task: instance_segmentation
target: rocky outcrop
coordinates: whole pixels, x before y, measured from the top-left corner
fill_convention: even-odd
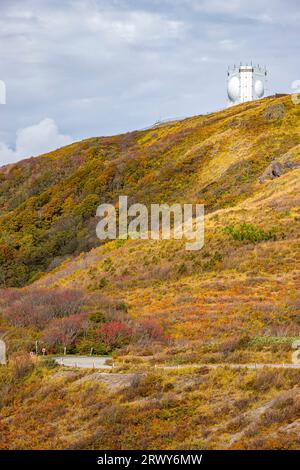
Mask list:
[[[285,116],[285,107],[283,103],[278,103],[280,104],[274,104],[267,107],[263,115],[264,118],[268,120],[272,120],[281,119]]]
[[[259,178],[259,182],[264,183],[268,179],[273,179],[279,177],[288,171],[296,169],[300,169],[300,146],[297,146],[290,152],[272,161],[270,165],[266,169],[263,174]]]

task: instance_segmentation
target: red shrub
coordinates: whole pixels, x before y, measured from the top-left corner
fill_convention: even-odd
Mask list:
[[[100,336],[102,341],[111,348],[121,346],[128,343],[132,336],[132,328],[127,324],[123,322],[112,321],[110,322],[104,323],[101,327],[97,332]]]
[[[144,343],[155,341],[163,341],[166,339],[165,336],[164,331],[161,325],[157,321],[150,319],[144,319],[139,321],[138,325],[136,327],[135,331],[136,341]]]

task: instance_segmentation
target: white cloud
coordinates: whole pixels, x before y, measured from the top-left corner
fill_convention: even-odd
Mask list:
[[[199,9],[203,11],[217,13],[231,13],[240,11],[243,5],[241,0],[203,0],[199,3],[200,2],[195,2],[194,6]]]
[[[17,154],[4,143],[0,142],[0,167],[7,164],[11,163],[17,160],[16,155]]]
[[[231,51],[237,48],[238,46],[233,40],[229,39],[225,39],[220,41],[219,40],[219,44],[221,48],[222,49],[226,51]]]
[[[5,144],[0,142],[0,166],[17,161],[25,157],[36,156],[56,149],[69,144],[73,141],[71,136],[60,134],[56,123],[53,119],[45,118],[37,124],[18,130],[16,138],[16,146],[15,150],[12,149]]]
[[[85,28],[89,32],[98,34],[100,38],[111,46],[115,43],[119,42],[131,45],[140,45],[161,41],[168,41],[173,39],[182,37],[184,30],[184,23],[180,20],[174,20],[166,18],[164,16],[154,12],[137,11],[125,12],[103,12],[103,11],[90,14],[83,10],[79,27],[83,32]]]

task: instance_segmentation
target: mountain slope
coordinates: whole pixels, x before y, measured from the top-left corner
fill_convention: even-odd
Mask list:
[[[65,263],[35,283],[35,287],[60,287],[85,288],[89,293],[99,292],[103,295],[122,298],[133,317],[150,316],[165,324],[172,337],[204,342],[230,335],[234,331],[236,335],[262,336],[266,335],[277,336],[282,334],[293,337],[299,335],[299,311],[297,307],[297,293],[300,287],[299,244],[299,170],[290,170],[287,174],[258,186],[255,195],[231,208],[221,209],[212,212],[206,216],[205,233],[206,239],[204,248],[197,252],[186,251],[184,240],[154,241],[128,240],[121,245],[117,242],[111,242]],[[234,239],[235,234],[243,233],[244,227],[251,229],[242,240]],[[193,360],[197,361],[201,353],[196,347]],[[247,353],[241,353],[239,360],[247,361]],[[275,360],[269,352],[266,356],[266,362]],[[255,234],[266,234],[260,239],[253,238],[253,230]]]
[[[16,172],[21,179],[20,165],[25,167],[22,176],[30,172],[28,181],[19,182],[21,193],[40,187],[40,181],[46,181],[48,189],[29,197],[15,209],[7,210],[11,200],[6,196],[7,207],[2,216],[2,277],[7,285],[34,281],[31,289],[50,288],[83,289],[91,299],[97,295],[124,302],[131,318],[152,318],[163,324],[171,339],[188,341],[187,348],[176,352],[176,361],[199,360],[205,351],[207,358],[224,359],[219,343],[231,336],[233,331],[240,338],[247,336],[254,340],[253,346],[236,352],[236,358],[228,356],[228,360],[273,362],[277,360],[290,361],[289,343],[299,334],[299,225],[300,215],[299,178],[300,146],[299,141],[300,113],[289,97],[267,99],[231,108],[209,116],[192,118],[148,130],[110,138],[94,139],[70,146],[48,155],[22,162],[11,168],[3,184],[12,185]],[[185,240],[116,240],[101,245],[95,238],[95,208],[100,201],[117,203],[119,194],[128,195],[130,202],[182,202],[205,202],[205,248],[193,252],[185,251]],[[253,338],[287,336],[287,342],[259,347]],[[60,168],[56,182],[48,181],[44,174],[55,164]],[[215,340],[218,346],[207,352],[205,344]],[[192,355],[190,342],[195,342]],[[104,170],[99,174],[95,168]]]
[[[96,138],[77,143],[40,157],[26,160],[11,166],[0,169],[0,244],[1,286],[22,286],[39,277],[41,273],[56,266],[65,258],[83,251],[88,251],[99,244],[95,236],[95,209],[101,202],[116,203],[120,194],[129,196],[129,202],[151,203],[156,202],[200,202],[205,204],[207,212],[235,205],[256,193],[258,179],[276,158],[281,158],[300,144],[299,124],[299,107],[294,105],[289,97],[267,99],[238,106],[210,115],[196,117],[114,137]]]

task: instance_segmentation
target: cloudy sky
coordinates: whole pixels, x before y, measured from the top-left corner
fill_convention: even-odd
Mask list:
[[[269,72],[268,95],[277,92],[291,92],[291,83],[300,78],[299,61],[300,0],[22,0],[0,0],[0,78],[6,85],[6,104],[0,104],[0,165],[45,152],[77,140],[93,136],[108,135],[145,127],[160,119],[193,115],[216,110],[226,106],[226,71],[229,64],[251,61],[268,66]]]

